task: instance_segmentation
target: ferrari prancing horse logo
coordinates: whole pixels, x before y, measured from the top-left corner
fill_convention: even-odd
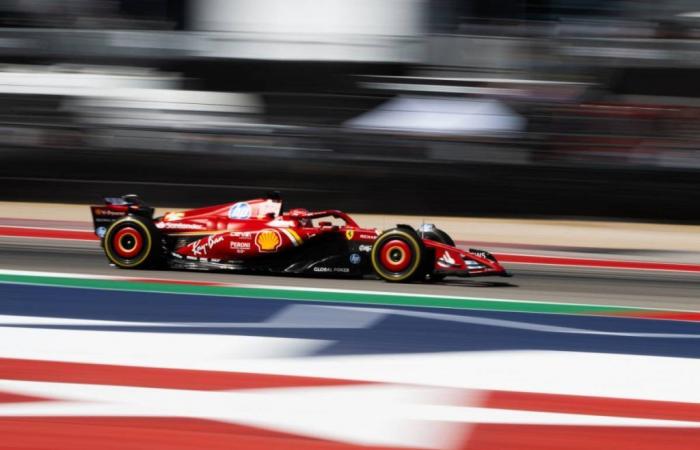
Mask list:
[[[282,241],[279,231],[272,229],[266,229],[259,232],[256,237],[255,242],[260,252],[273,252],[278,250],[281,245]]]
[[[354,236],[354,230],[346,230],[345,235],[347,240],[352,240]]]

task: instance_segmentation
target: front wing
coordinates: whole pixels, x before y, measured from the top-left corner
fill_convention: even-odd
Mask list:
[[[465,277],[476,276],[512,276],[506,270],[496,259],[493,255],[486,251],[478,249],[473,249],[465,250],[440,243],[433,240],[423,239],[424,246],[434,254],[433,273],[440,275]]]

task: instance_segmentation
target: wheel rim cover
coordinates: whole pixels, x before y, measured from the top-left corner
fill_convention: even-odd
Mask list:
[[[143,247],[143,239],[140,233],[135,229],[131,227],[126,227],[119,230],[114,236],[112,240],[113,248],[120,257],[128,259],[137,256]]]
[[[408,244],[402,240],[394,239],[383,245],[380,252],[380,256],[381,262],[384,267],[392,272],[400,272],[406,269],[410,265],[412,257],[411,256],[412,252]]]

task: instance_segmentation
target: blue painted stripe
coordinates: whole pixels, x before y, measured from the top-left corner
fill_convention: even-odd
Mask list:
[[[555,350],[700,358],[700,339],[676,337],[681,334],[700,334],[700,323],[607,317],[426,308],[392,307],[395,311],[412,311],[464,317],[497,319],[525,324],[535,324],[597,331],[663,333],[672,335],[668,337],[601,336],[576,333],[556,333],[497,326],[388,314],[367,329],[273,329],[263,326],[251,328],[225,328],[213,326],[192,327],[117,326],[17,325],[22,327],[99,330],[243,335],[319,339],[335,341],[333,345],[322,349],[320,355],[497,350]],[[256,298],[183,295],[62,288],[22,285],[0,285],[0,315],[8,315],[138,322],[158,322],[227,323],[264,322],[291,305],[307,304],[320,308],[329,307],[315,302],[296,302]],[[367,306],[368,310],[379,310],[383,308]],[[348,314],[342,309],[337,309],[337,314]],[[333,306],[345,306],[335,302]],[[350,308],[357,304],[345,304]]]

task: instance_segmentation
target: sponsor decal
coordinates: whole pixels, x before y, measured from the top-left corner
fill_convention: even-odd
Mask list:
[[[193,223],[169,222],[157,222],[156,227],[160,229],[177,230],[201,230],[205,229],[205,226],[201,224]]]
[[[283,220],[279,218],[276,219],[271,221],[267,223],[268,226],[283,227],[292,227],[297,226],[295,222],[291,220]]]
[[[260,252],[274,252],[278,250],[281,245],[282,241],[281,236],[278,230],[272,229],[266,229],[259,232],[256,237],[255,241],[256,245]]]
[[[351,263],[351,264],[356,265],[360,264],[361,260],[361,256],[357,253],[352,253],[349,258]]]
[[[252,240],[252,232],[242,232],[232,231],[234,232],[230,232],[230,237],[242,240]]]
[[[481,258],[486,259],[493,259],[493,256],[488,252],[484,250],[476,249],[469,249],[469,252]]]
[[[314,272],[325,273],[349,273],[351,269],[344,267],[333,267],[335,268],[327,267],[314,267],[313,270]]]
[[[234,250],[238,253],[244,253],[250,250],[251,248],[251,242],[247,242],[231,241],[230,244],[230,250]]]
[[[113,211],[106,208],[96,208],[93,210],[95,215],[102,216],[107,216],[120,217],[126,215],[126,211]]]
[[[354,230],[347,230],[345,233],[347,240],[352,240],[354,236]]]
[[[96,228],[96,234],[101,238],[103,238],[106,233],[106,227],[101,227],[103,226]]]
[[[230,208],[228,216],[231,219],[246,219],[250,218],[252,210],[251,206],[246,202],[240,202],[235,204]]]
[[[376,235],[366,234],[360,234],[359,237],[362,240],[369,240],[373,241],[376,240],[377,236]]]
[[[223,235],[214,235],[202,240],[196,241],[190,244],[192,253],[195,256],[206,256],[209,250],[210,250],[217,244],[223,241]]]
[[[438,261],[438,266],[445,268],[449,268],[452,267],[457,266],[456,262],[455,261],[452,257],[449,252],[446,251],[443,255]]]
[[[359,246],[358,248],[360,252],[367,252],[367,253],[371,252],[372,247],[373,246],[364,244]]]

